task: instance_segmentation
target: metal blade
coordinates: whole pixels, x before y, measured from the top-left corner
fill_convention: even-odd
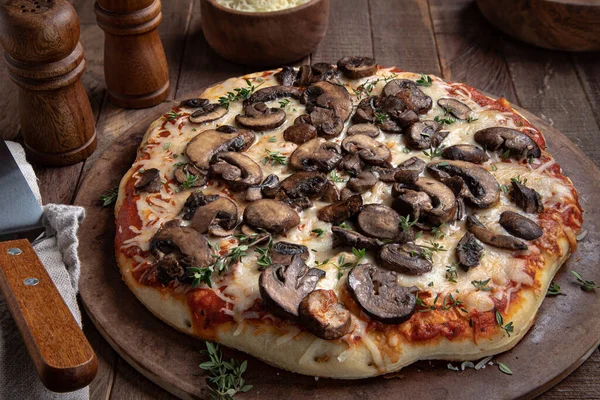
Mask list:
[[[0,140],[0,241],[10,240],[22,238],[33,240],[43,232],[42,217],[42,209],[26,181],[8,148],[4,140]]]

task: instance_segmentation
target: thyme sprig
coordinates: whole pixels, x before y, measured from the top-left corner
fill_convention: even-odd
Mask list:
[[[225,96],[221,96],[218,100],[220,105],[228,109],[231,102],[248,99],[256,90],[258,88],[264,84],[264,80],[255,80],[260,83],[258,85],[254,85],[250,79],[245,79],[247,87],[240,88],[236,88],[231,92],[227,92]]]
[[[511,334],[514,330],[513,322],[508,322],[505,326],[503,318],[500,312],[496,310],[496,320],[498,325],[506,332],[510,338]]]
[[[387,82],[394,79],[399,75],[395,74],[392,74],[373,80],[368,80],[356,88],[352,88],[353,93],[357,96],[359,100],[363,97],[367,97],[371,96],[373,90],[378,83],[382,81]]]
[[[265,155],[261,162],[265,165],[269,163],[273,166],[277,165],[277,164],[281,165],[285,165],[286,163],[286,156],[281,155],[279,151],[271,151],[270,149],[266,148],[265,149]]]
[[[436,147],[432,145],[428,150],[423,150],[423,154],[431,159],[432,161],[434,158],[438,158],[442,156],[443,149],[445,148],[445,145],[441,145],[438,147]]]
[[[546,296],[556,296],[561,295],[566,296],[566,294],[562,293],[561,287],[556,282],[552,281],[548,289]]]
[[[352,253],[355,257],[355,260],[352,262],[347,262],[345,259],[345,253],[342,253],[338,258],[337,263],[331,263],[338,271],[337,278],[339,280],[343,276],[344,270],[354,267],[360,263],[364,258],[366,254],[366,249],[357,249],[353,247],[352,249]],[[315,261],[315,264],[317,267],[325,265],[329,263],[331,259],[327,259],[321,262]]]
[[[343,178],[338,175],[336,170],[332,170],[329,176],[329,177],[332,182],[343,183],[341,182],[345,182],[348,180]]]
[[[118,187],[114,187],[105,193],[100,195],[99,198],[102,203],[102,207],[107,207],[115,203],[118,196]]]
[[[419,86],[432,86],[432,79],[430,76],[426,75],[423,73],[421,73],[421,78],[420,78],[416,80],[416,84]]]
[[[247,361],[240,362],[234,359],[227,361],[223,360],[223,356],[218,346],[206,341],[207,350],[201,352],[209,355],[209,360],[200,364],[200,368],[208,371],[209,375],[207,379],[213,386],[209,386],[212,398],[220,400],[231,400],[237,393],[249,391],[254,386],[246,384],[243,375],[247,368]]]
[[[586,292],[590,292],[596,289],[596,288],[600,288],[600,285],[597,284],[593,281],[589,280],[585,280],[581,275],[581,274],[575,271],[571,271],[572,275],[576,278],[578,283],[581,287],[582,290]]]

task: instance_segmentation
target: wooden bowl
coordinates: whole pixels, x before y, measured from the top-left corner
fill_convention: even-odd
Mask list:
[[[516,38],[537,46],[551,49],[573,51],[595,51],[600,50],[600,0],[477,0],[479,8],[485,17],[495,26],[506,33]]]
[[[323,38],[327,28],[329,9],[329,0],[311,0],[301,6],[273,12],[242,12],[227,8],[219,4],[214,0],[201,0],[201,19],[204,36],[211,47],[224,58],[242,64],[256,66],[278,66],[296,61],[310,54]]]

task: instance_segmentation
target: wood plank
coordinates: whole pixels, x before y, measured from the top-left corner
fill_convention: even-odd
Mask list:
[[[597,53],[574,53],[572,56],[579,78],[595,116],[598,125],[600,125],[600,54],[596,52]],[[598,165],[600,165],[600,159],[597,158],[592,160]]]
[[[115,368],[115,378],[113,388],[110,394],[110,399],[121,400],[121,399],[140,400],[175,400],[177,398],[143,376],[120,357]]]
[[[379,64],[385,66],[395,66],[406,71],[423,72],[439,75],[440,69],[432,27],[429,8],[427,0],[394,1],[384,0],[369,0],[369,7],[370,11],[373,47],[374,56]]]
[[[115,368],[118,356],[117,354],[96,329],[86,313],[82,310],[82,321],[84,333],[95,351],[98,361],[98,371],[96,377],[89,387],[91,399],[107,399],[113,385],[115,372]],[[80,304],[80,309],[84,309]]]

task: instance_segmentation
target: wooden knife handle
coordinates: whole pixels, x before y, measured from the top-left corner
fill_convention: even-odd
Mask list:
[[[73,391],[84,387],[91,383],[97,373],[97,359],[93,350],[32,247],[28,240],[21,239],[12,241],[0,242],[0,289],[6,301],[10,312],[17,326],[42,382],[49,390],[57,392]]]

